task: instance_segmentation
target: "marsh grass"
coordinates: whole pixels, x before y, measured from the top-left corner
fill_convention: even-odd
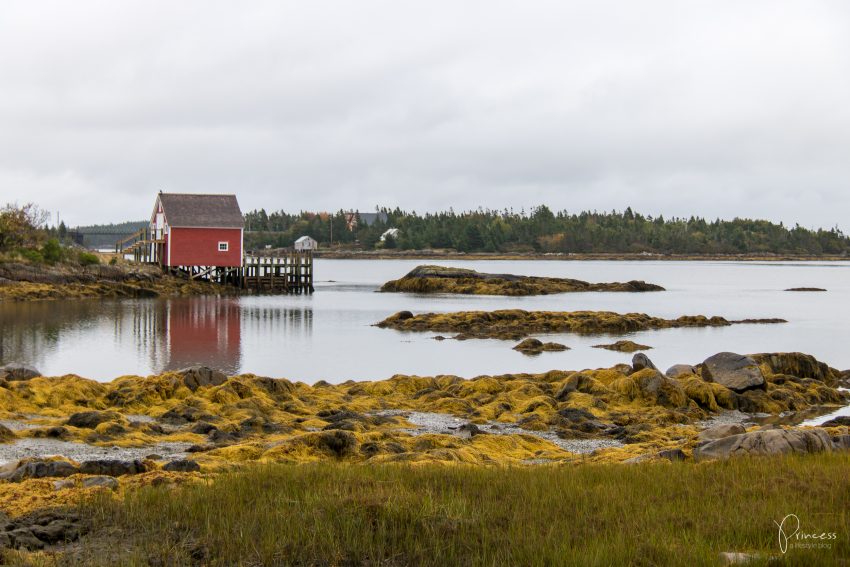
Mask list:
[[[508,468],[383,465],[264,465],[218,476],[204,484],[147,488],[127,492],[121,501],[104,497],[84,505],[84,512],[93,518],[95,529],[72,557],[81,564],[158,565],[641,565],[718,565],[720,551],[756,552],[773,565],[839,565],[850,556],[850,457],[846,453],[792,457],[731,460],[727,462]],[[776,522],[792,512],[800,518],[802,532],[837,532],[831,549],[779,551]]]

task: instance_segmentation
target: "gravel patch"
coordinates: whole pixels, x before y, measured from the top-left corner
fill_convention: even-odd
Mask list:
[[[149,446],[132,448],[114,447],[103,447],[80,443],[49,439],[23,438],[12,443],[0,444],[0,465],[26,458],[57,456],[63,456],[75,461],[81,461],[107,458],[125,460],[141,459],[151,454],[161,455],[166,461],[186,457],[186,450],[191,444],[187,443],[167,442]]]
[[[496,422],[488,422],[477,426],[482,432],[499,435],[529,435],[544,439],[571,453],[583,454],[590,453],[598,449],[624,446],[622,442],[610,439],[562,439],[556,433],[549,431],[533,431],[524,429],[515,425]],[[418,427],[414,429],[403,429],[403,431],[412,435],[419,435],[433,433],[463,436],[464,432],[460,431],[461,427],[470,423],[468,420],[447,414],[398,410],[383,410],[374,415],[399,415],[405,417],[409,422]]]

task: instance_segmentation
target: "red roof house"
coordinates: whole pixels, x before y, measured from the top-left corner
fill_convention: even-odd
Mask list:
[[[158,193],[150,224],[152,240],[162,242],[158,259],[160,264],[167,267],[188,266],[219,267],[241,267],[243,259],[244,229],[243,217],[235,195]]]

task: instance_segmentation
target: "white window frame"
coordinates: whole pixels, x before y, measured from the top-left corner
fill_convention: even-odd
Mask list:
[[[218,244],[218,251],[221,252],[228,252],[229,250],[229,242],[227,241],[219,241]]]

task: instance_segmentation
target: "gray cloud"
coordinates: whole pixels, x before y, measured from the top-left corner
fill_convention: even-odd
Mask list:
[[[572,210],[632,207],[650,214],[760,217],[805,225],[850,228],[843,213],[850,208],[850,7],[842,1],[810,1],[482,2],[317,1],[313,2],[11,2],[0,3],[0,201],[34,201],[61,214],[70,224],[126,220],[146,216],[155,190],[237,192],[244,209],[370,209],[377,203],[421,210],[532,206],[541,203]]]

